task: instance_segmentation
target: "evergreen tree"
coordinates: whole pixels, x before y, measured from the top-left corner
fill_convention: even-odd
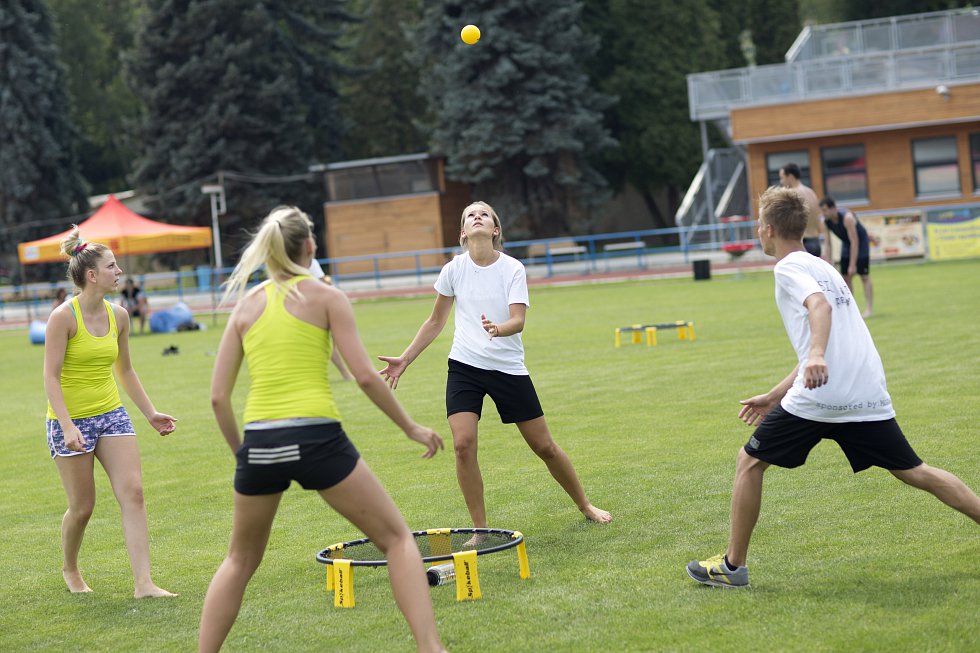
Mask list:
[[[251,174],[250,178],[225,178],[229,214],[221,219],[222,232],[238,234],[278,203],[298,204],[316,217],[323,196],[318,183],[261,184],[262,175],[304,175],[310,163],[337,155],[342,127],[336,112],[336,84],[330,77],[337,69],[324,57],[336,41],[338,23],[346,18],[339,2],[308,0],[150,0],[129,68],[130,82],[146,107],[142,128],[143,152],[136,175],[140,187],[158,195],[158,213],[176,221],[209,224],[209,203],[199,190],[202,182],[213,182],[217,170],[232,170]],[[222,243],[230,250],[235,243],[225,238]]]
[[[841,3],[845,16],[844,20],[851,21],[939,11],[975,6],[975,0],[849,0]]]
[[[657,227],[672,227],[674,214],[702,159],[698,126],[689,119],[686,74],[718,67],[721,56],[718,50],[718,17],[704,0],[690,0],[677,4],[636,2],[632,0],[591,2],[590,28],[601,35],[603,42],[594,70],[595,82],[603,92],[618,97],[619,101],[607,111],[608,121],[620,146],[606,153],[601,169],[617,190],[628,182],[641,193]],[[655,197],[666,190],[667,206],[659,206]]]
[[[427,3],[416,38],[416,64],[426,70],[421,87],[431,106],[431,121],[426,125],[433,151],[447,156],[447,175],[451,179],[473,185],[477,197],[489,201],[498,211],[510,238],[578,233],[588,230],[594,206],[603,199],[604,181],[589,163],[589,158],[614,143],[602,122],[602,112],[612,101],[594,90],[585,71],[585,63],[598,48],[598,38],[584,33],[580,25],[582,2],[564,0],[482,0],[465,3],[447,0]],[[474,46],[460,41],[460,30],[467,22],[479,25],[483,38]]]
[[[752,41],[755,47],[755,62],[759,65],[785,63],[785,54],[792,45],[802,29],[799,12],[799,0],[747,0],[748,10],[746,27],[750,30]]]
[[[419,69],[410,62],[405,53],[410,49],[407,30],[417,24],[422,13],[419,0],[360,0],[357,11],[363,13],[363,22],[353,27],[348,61],[360,71],[344,85],[343,113],[349,128],[344,138],[343,156],[346,160],[421,152],[427,149],[426,138],[415,122],[426,113],[426,101],[418,92],[420,78]]]
[[[82,139],[78,150],[81,172],[95,193],[106,193],[129,188],[128,176],[136,155],[130,136],[140,111],[139,103],[124,81],[122,74],[122,54],[132,48],[138,0],[104,0],[94,3],[89,0],[48,0],[57,26],[57,43],[62,62],[67,71],[67,90],[71,98],[73,121],[81,133]]]
[[[0,5],[0,231],[0,254],[8,265],[12,264],[17,243],[51,233],[56,228],[68,228],[59,219],[88,209],[85,185],[79,173],[74,147],[78,137],[69,117],[69,105],[64,88],[64,73],[58,62],[51,16],[41,0],[5,0]]]

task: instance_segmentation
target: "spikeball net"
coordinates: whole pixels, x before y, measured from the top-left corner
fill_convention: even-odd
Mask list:
[[[477,557],[513,548],[517,549],[520,579],[526,579],[531,575],[523,535],[518,531],[487,528],[445,528],[417,531],[412,533],[424,563],[452,562],[455,580],[457,600],[474,600],[482,597],[477,568]],[[368,537],[331,545],[316,553],[316,560],[327,565],[327,591],[334,591],[334,607],[354,607],[353,567],[386,567],[387,562],[381,550]]]

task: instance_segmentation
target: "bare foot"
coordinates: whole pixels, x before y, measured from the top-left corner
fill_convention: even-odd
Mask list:
[[[590,504],[581,510],[587,519],[601,524],[605,524],[612,521],[612,517],[610,513],[604,510],[596,508],[596,507]]]
[[[173,597],[179,596],[178,594],[172,593],[157,586],[152,584],[142,588],[137,589],[134,593],[134,598],[150,598]]]
[[[485,533],[475,533],[470,539],[463,543],[462,548],[465,549],[472,549],[477,548],[487,539],[488,535]]]
[[[63,576],[68,588],[71,593],[83,593],[94,592],[84,581],[81,576],[80,571],[76,570],[72,571],[63,570]]]
[[[863,315],[864,318],[868,318],[872,316],[872,312],[869,308],[868,310],[865,310],[862,315]]]

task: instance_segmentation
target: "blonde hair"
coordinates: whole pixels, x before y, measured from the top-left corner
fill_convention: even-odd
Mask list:
[[[469,204],[464,208],[461,216],[460,227],[460,244],[465,250],[468,246],[468,238],[463,231],[467,209],[475,205],[481,206],[487,209],[493,220],[498,233],[493,238],[492,242],[494,250],[503,251],[503,240],[502,226],[499,218],[493,208],[488,204],[482,201],[477,201]]]
[[[78,288],[83,289],[87,282],[85,275],[86,271],[92,269],[97,269],[100,262],[105,253],[110,252],[108,247],[99,243],[89,243],[82,241],[78,226],[73,224],[70,232],[60,243],[61,252],[69,258],[67,270],[67,278],[75,284]]]
[[[279,277],[309,274],[308,268],[303,267],[299,262],[306,253],[306,243],[312,234],[312,222],[306,213],[294,206],[280,206],[273,209],[263,220],[225,284],[223,302],[232,297],[238,298],[244,292],[253,273],[264,266],[267,275],[280,292],[292,292],[301,295],[294,285],[290,290]]]
[[[777,236],[790,240],[801,240],[808,222],[808,209],[800,194],[795,189],[773,186],[764,191],[759,199],[759,210],[763,220],[767,224],[772,225]]]

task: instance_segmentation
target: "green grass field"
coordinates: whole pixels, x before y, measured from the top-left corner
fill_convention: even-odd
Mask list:
[[[774,305],[771,273],[756,273],[701,282],[679,279],[533,289],[525,338],[527,361],[555,437],[570,455],[594,504],[612,511],[616,521],[605,527],[587,524],[512,426],[501,425],[491,404],[485,409],[480,445],[491,525],[525,533],[533,577],[521,582],[514,551],[479,558],[483,600],[457,604],[452,586],[432,588],[435,611],[444,640],[451,651],[980,651],[977,617],[980,600],[980,531],[975,523],[877,469],[854,476],[833,442],[818,446],[803,469],[768,472],[762,513],[750,553],[752,589],[737,591],[704,588],[687,579],[686,562],[720,553],[725,547],[734,457],[751,432],[737,418],[738,400],[770,388],[793,367],[793,354]],[[103,472],[97,468],[98,501],[82,550],[81,566],[94,595],[72,596],[61,581],[59,527],[66,500],[43,438],[42,347],[29,346],[26,331],[0,332],[0,421],[3,546],[0,550],[0,651],[193,651],[201,606],[208,581],[225,553],[231,525],[233,459],[212,419],[207,393],[220,327],[205,332],[144,336],[131,341],[136,368],[158,408],[180,418],[178,432],[163,440],[130,406],[139,433],[155,581],[181,595],[173,600],[135,600],[116,505]],[[884,362],[899,421],[920,456],[980,489],[980,383],[976,368],[980,357],[980,260],[939,264],[877,266],[874,271],[877,315],[868,322]],[[356,609],[335,610],[314,552],[329,544],[361,536],[313,495],[294,486],[284,498],[263,565],[250,585],[241,614],[226,644],[227,651],[412,651],[410,635],[393,602],[385,570],[356,570]],[[471,525],[456,484],[450,449],[428,462],[351,384],[334,384],[346,429],[414,529]],[[402,379],[397,394],[415,418],[451,440],[444,414],[445,361],[452,333],[449,327]],[[400,353],[432,306],[429,298],[357,303],[355,310],[370,355]],[[693,344],[661,332],[659,346],[612,345],[615,326],[694,319],[698,338]],[[169,344],[179,345],[180,355],[160,357]]]

